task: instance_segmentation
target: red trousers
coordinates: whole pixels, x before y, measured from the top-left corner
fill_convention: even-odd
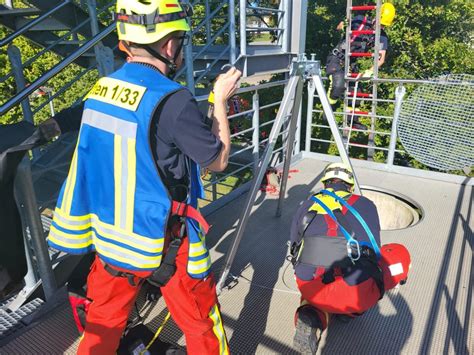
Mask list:
[[[173,319],[183,332],[185,336],[188,354],[229,354],[228,345],[218,305],[215,287],[215,282],[212,275],[203,280],[191,278],[187,273],[186,268],[188,256],[188,241],[186,237],[178,252],[176,260],[177,270],[167,285],[161,288],[162,294]],[[78,354],[95,354],[99,355],[115,354],[132,308],[140,289],[140,278],[147,277],[149,273],[136,273],[138,286],[131,286],[127,278],[123,277],[114,277],[105,270],[102,261],[97,257],[88,276],[88,286],[87,297],[92,300],[87,314],[85,331],[78,349]]]

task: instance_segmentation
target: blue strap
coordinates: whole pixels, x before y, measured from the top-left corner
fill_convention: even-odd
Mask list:
[[[372,232],[367,224],[363,218],[356,209],[353,208],[349,203],[339,196],[332,192],[324,189],[319,192],[321,193],[330,196],[334,198],[348,209],[356,218],[362,226],[369,238],[373,249],[376,254],[378,260],[381,256],[379,247],[376,242],[375,238]]]
[[[322,207],[325,211],[335,222],[338,226],[342,232],[347,241],[347,248],[349,259],[350,257],[352,261],[357,261],[360,257],[360,247],[358,241],[354,239],[350,233],[339,223],[336,217],[330,208],[326,205],[319,199],[315,196],[312,196],[311,199],[313,201]],[[356,247],[357,253],[357,257],[354,258],[352,255],[352,246]]]

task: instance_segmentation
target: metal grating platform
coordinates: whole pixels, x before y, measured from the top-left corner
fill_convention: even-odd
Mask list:
[[[0,340],[2,340],[25,326],[25,325],[22,321],[25,317],[31,314],[37,310],[44,302],[44,301],[38,298],[22,306],[14,312],[8,312],[0,308]]]
[[[473,292],[474,274],[473,256],[474,236],[473,187],[360,168],[356,168],[361,184],[388,189],[410,197],[423,207],[424,219],[415,226],[405,230],[386,231],[382,233],[383,243],[398,241],[406,245],[412,254],[413,267],[407,284],[398,290],[390,291],[378,305],[363,316],[346,324],[334,322],[330,325],[321,342],[318,354],[468,354],[474,352]],[[231,290],[224,290],[220,298],[225,325],[232,352],[242,354],[294,353],[292,346],[294,312],[299,302],[299,296],[286,257],[287,249],[286,244],[292,216],[301,201],[316,189],[320,174],[326,163],[307,158],[293,166],[300,171],[290,176],[287,198],[281,218],[275,218],[276,198],[261,195],[254,209],[231,273],[238,276]],[[65,306],[44,321],[0,348],[0,354],[35,353],[73,353],[79,340],[69,310]],[[237,225],[244,198],[240,198],[209,216],[209,221],[213,226],[208,239],[216,271],[221,267],[230,236]],[[162,339],[184,344],[183,336],[173,323],[169,321],[162,335]],[[147,317],[148,324],[156,329],[166,313],[161,299],[157,306]]]

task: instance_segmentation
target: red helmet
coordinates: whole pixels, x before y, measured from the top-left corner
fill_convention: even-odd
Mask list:
[[[409,253],[405,246],[395,243],[392,243],[381,246],[381,257],[379,264],[383,271],[385,291],[394,288],[398,284],[404,284],[408,276],[408,273],[411,266],[411,258]]]

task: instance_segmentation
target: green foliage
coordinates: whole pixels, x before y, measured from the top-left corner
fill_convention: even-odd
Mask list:
[[[474,74],[474,49],[473,45],[474,31],[474,7],[472,1],[458,0],[445,1],[441,0],[430,1],[416,0],[393,0],[397,13],[394,25],[385,29],[390,39],[390,46],[385,63],[379,72],[379,77],[394,78],[409,78],[418,79],[433,78],[446,73],[461,73]],[[315,53],[324,65],[328,54],[343,37],[345,33],[335,30],[338,23],[346,17],[346,0],[336,0],[331,2],[323,1],[309,2],[307,34],[306,41],[307,53]],[[390,136],[391,119],[378,119],[375,124],[376,131],[383,132],[372,137],[375,147],[388,148]],[[312,150],[330,154],[337,154],[337,149],[334,144],[323,142],[312,142]],[[396,153],[396,163],[426,169],[423,165],[404,153]],[[380,84],[377,93],[379,98],[393,98],[396,86],[392,84]],[[324,140],[331,140],[331,135],[327,128],[313,127],[311,137]],[[392,103],[382,103],[377,106],[377,115],[392,117],[394,108]],[[369,136],[365,133],[351,134],[351,142],[367,145]],[[358,158],[366,158],[367,149],[351,147],[350,156]],[[387,154],[385,150],[375,150],[373,161],[384,162]],[[328,125],[320,113],[313,113],[313,125]],[[356,108],[363,110],[372,111],[370,102],[358,102]],[[407,91],[406,98],[418,86],[405,84]],[[358,61],[362,70],[370,65],[368,59]],[[368,84],[360,83],[363,92],[372,91]],[[360,121],[370,127],[371,122],[370,118],[361,117]],[[366,1],[353,1],[353,5],[364,5]],[[316,100],[315,110],[322,109]],[[342,115],[338,115],[338,122],[342,125]],[[401,144],[397,141],[397,149],[403,150]],[[343,105],[340,105],[339,112],[343,112]]]
[[[58,94],[53,101],[55,113],[70,106],[87,92],[98,78],[97,70],[89,70],[75,64],[71,64],[43,85],[51,90],[53,94]],[[23,66],[23,75],[27,85],[35,81],[60,62],[62,58],[51,51],[38,55],[43,49],[24,37],[20,36],[13,41],[12,45],[20,49],[22,64],[39,55],[31,64]],[[11,74],[12,70],[7,52],[7,46],[0,49],[0,104],[3,104],[16,95],[17,90],[15,80]],[[50,106],[47,104],[48,96],[35,97],[31,95],[28,100],[34,115],[34,122],[38,124],[51,116]],[[23,119],[21,107],[17,106],[0,117],[0,124],[13,123]],[[105,25],[110,19],[110,0],[97,0],[98,8],[106,8],[99,16],[99,20]],[[65,31],[52,31],[58,38],[67,35],[64,39],[75,39]],[[12,31],[0,25],[0,38],[5,38]],[[30,7],[25,2],[17,0],[13,2],[16,8]],[[86,39],[78,33],[76,40],[82,40]],[[65,89],[65,85],[70,87]]]

